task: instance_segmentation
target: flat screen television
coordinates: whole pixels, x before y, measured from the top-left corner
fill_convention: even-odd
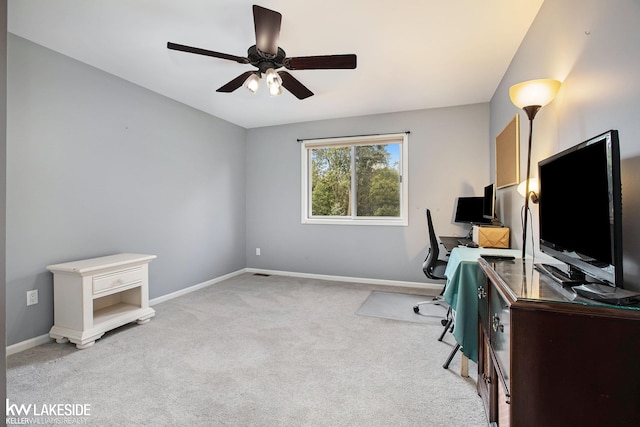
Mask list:
[[[495,217],[495,188],[493,183],[488,185],[484,187],[483,208],[483,217],[488,220],[493,220]]]
[[[483,217],[483,209],[484,197],[480,196],[481,197],[458,197],[456,207],[454,221],[458,223],[477,224],[488,224],[492,221]]]
[[[617,130],[610,130],[539,162],[538,166],[539,188],[539,207],[540,247],[542,251],[567,264],[573,272],[581,273],[611,286],[623,288],[622,249],[622,205],[619,142]]]

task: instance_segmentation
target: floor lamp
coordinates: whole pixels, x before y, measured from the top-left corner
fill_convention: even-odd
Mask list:
[[[528,212],[530,191],[529,185],[533,126],[533,120],[538,111],[553,100],[559,90],[561,84],[559,81],[550,79],[540,79],[527,81],[511,86],[509,93],[512,103],[525,111],[529,119],[529,132],[525,192],[525,202],[524,209],[522,258],[524,259],[526,254],[526,245]]]

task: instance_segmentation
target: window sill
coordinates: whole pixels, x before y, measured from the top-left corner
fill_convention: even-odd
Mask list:
[[[302,224],[321,225],[354,225],[358,226],[362,225],[369,226],[408,226],[408,221],[402,218],[386,219],[352,219],[330,218],[302,218]]]

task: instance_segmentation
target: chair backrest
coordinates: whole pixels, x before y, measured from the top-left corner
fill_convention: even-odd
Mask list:
[[[435,268],[439,258],[439,244],[436,236],[431,217],[430,210],[426,208],[426,212],[428,229],[430,245],[429,251],[425,260],[423,264],[423,270],[425,274],[428,278],[435,279],[441,279],[443,278],[434,274],[434,268]]]

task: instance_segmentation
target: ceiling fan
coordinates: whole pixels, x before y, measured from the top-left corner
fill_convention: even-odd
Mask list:
[[[233,92],[243,85],[253,92],[257,91],[262,74],[264,74],[271,95],[278,95],[282,93],[282,86],[299,99],[304,99],[314,94],[292,75],[286,71],[275,71],[283,67],[289,70],[322,69],[356,69],[356,55],[352,54],[288,57],[283,49],[278,46],[278,41],[282,17],[281,13],[253,4],[253,12],[256,40],[256,44],[249,47],[247,57],[242,57],[203,49],[169,42],[166,48],[175,50],[230,60],[243,64],[250,64],[256,67],[258,71],[247,71],[219,88],[216,92]]]

